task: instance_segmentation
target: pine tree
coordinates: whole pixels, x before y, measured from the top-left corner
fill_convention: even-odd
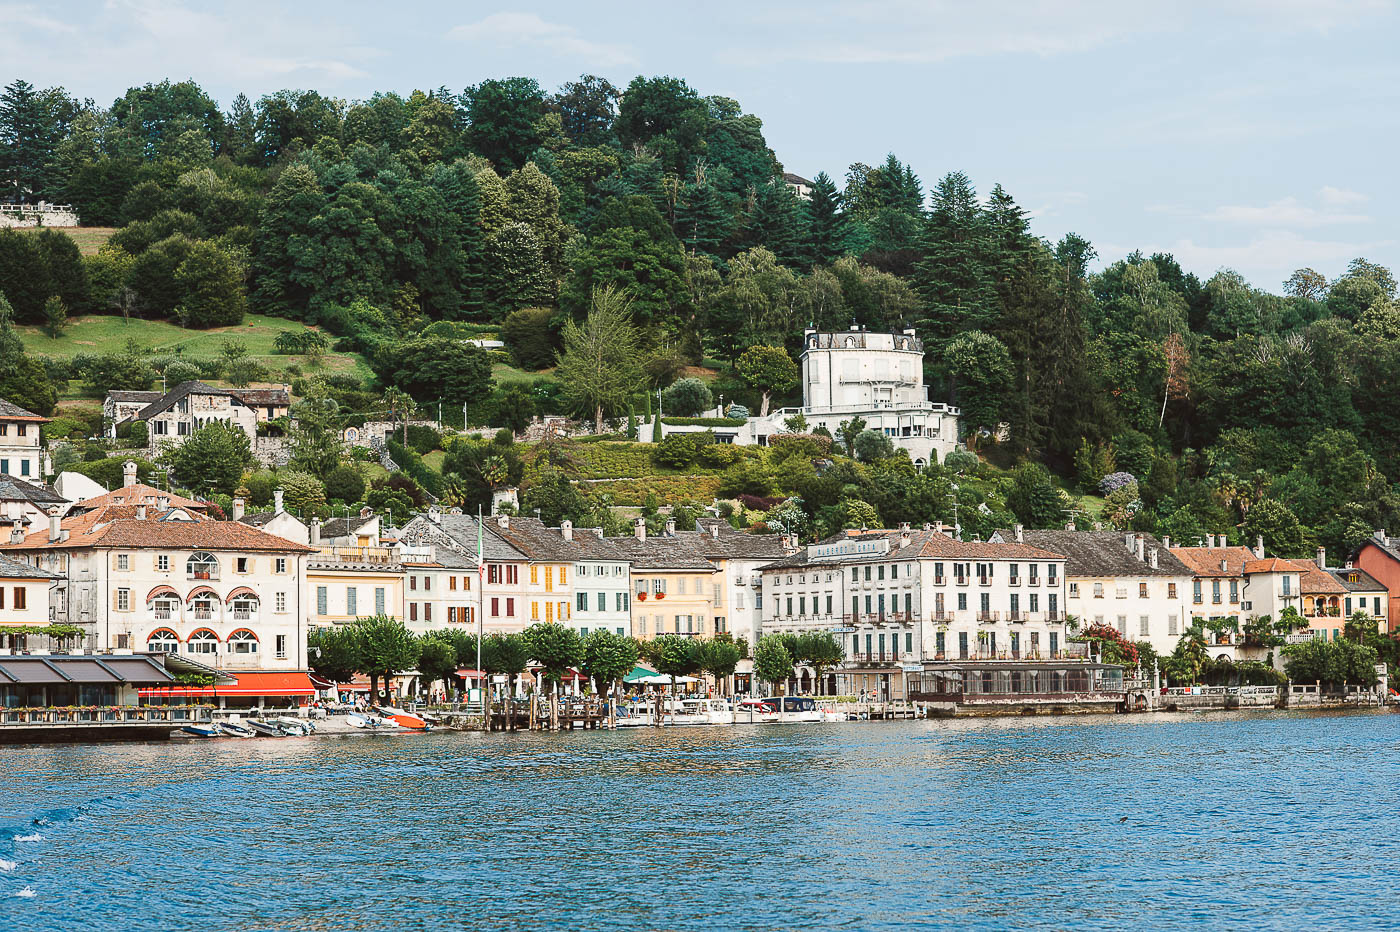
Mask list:
[[[1001,185],[997,183],[989,196],[986,211],[989,241],[996,277],[999,284],[1009,278],[1012,269],[1026,258],[1035,242],[1029,231],[1029,224],[1024,211]]]
[[[747,247],[763,246],[773,253],[783,265],[793,268],[801,267],[800,245],[799,241],[802,235],[802,216],[800,204],[791,189],[780,178],[776,178],[752,191],[744,223],[744,241]]]
[[[48,166],[56,142],[52,121],[42,98],[27,81],[16,80],[5,88],[0,97],[0,192],[21,202],[43,199],[48,196]]]
[[[806,205],[807,231],[805,256],[812,266],[826,266],[845,253],[849,225],[840,203],[840,197],[832,179],[824,172],[820,172],[813,180],[810,198]]]
[[[930,340],[939,346],[958,333],[973,329],[993,332],[998,314],[994,272],[989,262],[990,244],[986,218],[969,179],[962,172],[953,172],[941,179],[934,190],[932,210],[925,225],[924,256],[916,267],[915,284],[924,305],[923,329]]]
[[[225,138],[220,150],[237,164],[256,164],[260,162],[260,154],[257,149],[255,122],[255,115],[249,100],[245,94],[239,93],[234,100],[225,121]]]
[[[693,255],[704,254],[719,257],[722,245],[730,236],[732,220],[723,195],[710,183],[702,177],[697,183],[685,186],[677,203],[675,230],[687,253]]]

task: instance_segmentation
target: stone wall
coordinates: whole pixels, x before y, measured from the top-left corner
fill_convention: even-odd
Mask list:
[[[79,219],[73,207],[67,206],[2,204],[0,208],[0,227],[17,228],[45,226],[46,227],[75,227],[79,225]]]

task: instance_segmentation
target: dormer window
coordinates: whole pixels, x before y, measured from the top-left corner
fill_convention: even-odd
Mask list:
[[[187,572],[190,577],[196,579],[217,579],[219,567],[217,558],[207,552],[200,551],[193,554],[187,562]]]

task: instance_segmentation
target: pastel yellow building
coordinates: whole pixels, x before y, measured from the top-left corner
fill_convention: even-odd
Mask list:
[[[702,554],[693,535],[685,539],[673,536],[647,537],[644,525],[639,518],[634,537],[609,540],[630,562],[632,583],[631,615],[633,636],[639,639],[650,639],[662,634],[678,634],[683,636],[708,637],[716,634],[717,620],[728,618],[724,580],[719,568]]]

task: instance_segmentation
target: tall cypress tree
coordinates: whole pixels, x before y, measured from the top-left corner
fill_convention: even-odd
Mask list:
[[[923,328],[927,338],[939,346],[958,333],[970,330],[993,331],[998,313],[994,270],[989,262],[991,246],[987,220],[969,179],[962,172],[953,172],[942,178],[934,189],[932,210],[926,222],[922,258],[916,266],[915,283],[924,306]]]
[[[845,253],[848,230],[847,218],[841,209],[840,198],[833,181],[825,172],[821,172],[813,180],[810,198],[806,205],[807,229],[805,256],[811,266],[826,266]]]

